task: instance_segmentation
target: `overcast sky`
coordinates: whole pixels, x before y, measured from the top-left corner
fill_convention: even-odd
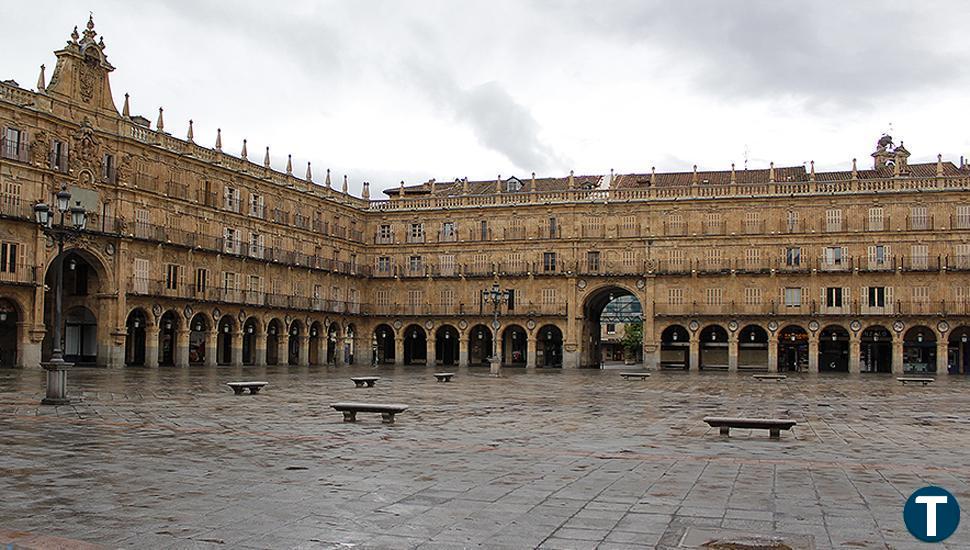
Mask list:
[[[0,75],[33,89],[41,62],[53,72],[53,50],[63,46],[74,25],[82,29],[90,9],[114,67],[112,87],[119,110],[126,92],[131,94],[131,111],[155,122],[159,105],[165,108],[165,130],[184,139],[189,118],[194,119],[195,141],[211,146],[220,127],[225,151],[238,154],[243,137],[249,140],[250,158],[258,161],[269,144],[275,168],[282,169],[290,152],[299,176],[311,160],[316,181],[322,182],[327,167],[335,173],[334,184],[347,172],[354,194],[366,179],[374,192],[406,181],[469,179],[575,173],[668,171],[729,168],[731,162],[755,168],[799,164],[814,159],[818,168],[847,168],[855,156],[866,167],[877,137],[890,128],[912,153],[911,162],[934,160],[938,152],[955,162],[970,151],[970,111],[967,107],[970,42],[965,38],[970,2],[635,0],[340,1],[172,0],[146,3],[117,0],[50,1],[0,3],[5,36]]]

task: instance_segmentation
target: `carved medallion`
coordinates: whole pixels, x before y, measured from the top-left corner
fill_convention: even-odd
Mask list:
[[[813,320],[809,322],[808,327],[812,332],[817,332],[820,327],[818,322],[814,320]]]
[[[861,322],[857,320],[853,320],[850,324],[850,329],[854,331],[854,332],[858,332],[861,328]]]
[[[903,322],[900,320],[898,320],[894,322],[892,326],[895,332],[900,333],[902,332],[905,326]]]
[[[950,328],[947,322],[945,321],[940,321],[937,326],[938,331],[941,333],[946,333],[949,329]]]
[[[778,323],[773,320],[768,323],[768,328],[771,332],[775,332],[778,328]]]

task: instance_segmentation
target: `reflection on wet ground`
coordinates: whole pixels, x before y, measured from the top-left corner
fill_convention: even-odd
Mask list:
[[[970,507],[970,379],[940,376],[933,386],[902,386],[890,375],[792,375],[784,382],[757,382],[745,374],[661,372],[644,381],[621,379],[616,371],[505,370],[502,378],[489,377],[487,370],[459,369],[453,383],[437,383],[428,368],[221,367],[216,369],[76,369],[70,373],[72,395],[81,399],[68,407],[41,407],[43,370],[0,370],[0,469],[4,482],[0,527],[114,547],[143,548],[286,548],[293,547],[386,548],[618,548],[677,547],[691,528],[812,540],[817,548],[910,548],[915,542],[902,524],[902,504],[911,491],[929,484],[944,486]],[[733,430],[727,439],[700,420],[712,414],[792,417],[800,423],[776,442],[763,431]],[[381,424],[379,414],[361,414],[357,424],[347,424],[328,405],[339,400],[410,404],[394,425]],[[260,395],[234,395],[224,382],[251,378],[270,382]],[[383,377],[375,388],[355,388],[349,376],[376,374]],[[970,529],[961,529],[948,542],[953,547],[970,547]]]

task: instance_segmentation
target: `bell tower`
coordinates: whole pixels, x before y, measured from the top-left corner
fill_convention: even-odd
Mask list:
[[[115,69],[107,60],[103,38],[98,39],[94,27],[93,16],[90,16],[82,37],[78,33],[76,26],[65,47],[55,52],[57,63],[50,83],[47,87],[47,93],[54,97],[76,104],[88,109],[112,114],[118,117],[118,112],[112,98],[109,81],[109,73]]]

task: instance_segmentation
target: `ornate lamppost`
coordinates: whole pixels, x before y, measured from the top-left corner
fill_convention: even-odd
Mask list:
[[[501,358],[498,352],[499,329],[500,323],[498,319],[501,309],[501,305],[508,302],[510,295],[509,289],[502,290],[496,281],[491,288],[482,290],[482,297],[483,303],[492,305],[493,311],[493,315],[492,328],[494,332],[492,340],[492,351],[490,359],[490,372],[494,375],[499,375],[501,371]]]
[[[53,221],[55,212],[46,203],[39,203],[34,206],[35,220],[45,234],[57,244],[57,254],[54,264],[55,277],[54,300],[54,315],[52,331],[52,351],[50,361],[40,364],[46,371],[46,395],[41,404],[48,405],[61,405],[70,403],[67,393],[67,371],[73,364],[64,361],[61,336],[62,326],[63,276],[63,259],[64,243],[77,239],[85,228],[87,217],[85,209],[78,204],[70,206],[71,193],[67,191],[66,186],[62,186],[61,190],[56,193],[56,213],[60,213],[59,222],[55,225]],[[66,214],[70,214],[69,224],[65,219]]]

